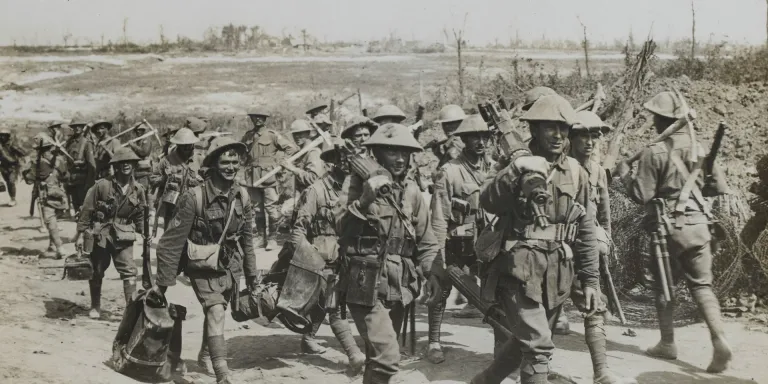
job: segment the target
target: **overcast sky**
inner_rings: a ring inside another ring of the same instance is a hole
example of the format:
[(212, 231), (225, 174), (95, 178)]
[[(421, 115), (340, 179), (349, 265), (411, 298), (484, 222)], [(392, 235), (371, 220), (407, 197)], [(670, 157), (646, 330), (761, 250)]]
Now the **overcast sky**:
[[(442, 41), (442, 28), (461, 28), (463, 16), (467, 12), (466, 37), (470, 44), (484, 44), (495, 40), (506, 42), (518, 31), (522, 39), (529, 40), (542, 37), (580, 39), (581, 29), (577, 16), (587, 25), (591, 40), (610, 42), (617, 38), (625, 39), (632, 28), (637, 39), (642, 39), (653, 25), (654, 37), (658, 40), (690, 37), (691, 23), (690, 0), (378, 0), (69, 0), (0, 0), (0, 45), (19, 44), (61, 44), (63, 35), (68, 32), (84, 43), (84, 39), (117, 41), (122, 35), (123, 20), (127, 18), (127, 36), (131, 41), (143, 43), (158, 40), (161, 24), (166, 36), (174, 41), (178, 34), (200, 40), (206, 28), (230, 23), (260, 26), (273, 35), (294, 34), (303, 28), (321, 40), (368, 40), (384, 37), (392, 32), (405, 39)], [(766, 0), (695, 0), (698, 40), (705, 42), (711, 37), (716, 41), (727, 39), (732, 42), (759, 44), (766, 40)]]

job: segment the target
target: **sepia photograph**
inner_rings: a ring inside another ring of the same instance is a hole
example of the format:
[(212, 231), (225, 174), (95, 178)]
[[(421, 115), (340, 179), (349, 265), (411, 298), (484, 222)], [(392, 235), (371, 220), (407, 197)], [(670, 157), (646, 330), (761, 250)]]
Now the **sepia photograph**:
[(22, 0), (0, 0), (0, 383), (6, 384), (326, 384), (768, 384), (768, 0), (473, 0)]

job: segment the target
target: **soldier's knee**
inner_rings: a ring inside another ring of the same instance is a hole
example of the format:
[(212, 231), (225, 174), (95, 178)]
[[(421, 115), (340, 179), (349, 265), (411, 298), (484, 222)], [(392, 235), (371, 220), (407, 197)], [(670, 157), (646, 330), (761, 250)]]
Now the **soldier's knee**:
[(209, 323), (215, 324), (219, 324), (223, 322), (225, 317), (225, 310), (223, 305), (219, 304), (209, 307), (206, 311), (206, 318)]

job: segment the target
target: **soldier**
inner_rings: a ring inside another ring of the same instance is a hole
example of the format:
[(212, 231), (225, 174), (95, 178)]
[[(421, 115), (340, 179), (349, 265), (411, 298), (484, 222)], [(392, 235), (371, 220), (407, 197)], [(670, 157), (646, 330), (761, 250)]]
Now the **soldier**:
[(85, 130), (87, 122), (76, 117), (74, 117), (69, 125), (73, 133), (67, 140), (65, 144), (65, 149), (73, 157), (69, 161), (69, 176), (66, 182), (66, 191), (72, 202), (73, 207), (76, 212), (80, 212), (87, 190), (95, 183), (96, 167), (96, 162), (94, 156), (94, 149), (92, 141), (88, 138), (88, 134)]
[(292, 155), (299, 150), (294, 144), (272, 129), (266, 129), (265, 124), (269, 114), (257, 110), (248, 114), (253, 124), (253, 129), (245, 133), (241, 140), (246, 146), (249, 152), (246, 156), (245, 182), (254, 204), (258, 203), (262, 214), (266, 223), (261, 226), (264, 247), (268, 250), (277, 248), (276, 242), (272, 237), (276, 232), (277, 224), (280, 218), (280, 210), (277, 204), (279, 196), (276, 188), (278, 180), (273, 176), (256, 188), (250, 186), (264, 175), (276, 167), (279, 161), (277, 158), (279, 151), (288, 156)]
[[(207, 169), (204, 183), (188, 190), (181, 197), (170, 225), (159, 241), (157, 248), (157, 278), (153, 290), (164, 293), (168, 286), (174, 286), (180, 270), (188, 277), (205, 314), (202, 346), (198, 356), (198, 363), (207, 373), (213, 371), (219, 384), (228, 384), (227, 349), (224, 336), (225, 310), (231, 300), (237, 306), (238, 284), (244, 272), (248, 287), (252, 289), (258, 282), (256, 258), (252, 242), (251, 214), (252, 210), (247, 190), (236, 185), (235, 178), (241, 163), (240, 158), (246, 150), (245, 145), (227, 137), (220, 137), (213, 141), (202, 165)], [(219, 244), (213, 254), (204, 251)]]
[[(709, 373), (720, 373), (727, 369), (732, 353), (725, 336), (718, 301), (712, 289), (712, 239), (709, 228), (712, 219), (709, 204), (704, 198), (725, 194), (729, 191), (720, 167), (703, 171), (711, 177), (691, 178), (695, 168), (689, 168), (691, 153), (694, 149), (699, 153), (693, 167), (702, 165), (704, 151), (700, 143), (693, 141), (686, 129), (681, 129), (662, 142), (654, 144), (644, 149), (638, 163), (636, 175), (632, 176), (627, 162), (619, 163), (618, 173), (624, 180), (629, 195), (632, 199), (648, 208), (648, 228), (666, 227), (668, 233), (666, 240), (672, 265), (679, 266), (702, 316), (709, 328), (714, 351), (713, 358), (707, 369)], [(662, 292), (657, 264), (653, 263), (652, 268), (657, 284), (656, 303), (662, 340), (655, 346), (647, 349), (647, 354), (664, 359), (677, 359), (677, 349), (675, 344), (673, 318), (676, 300), (667, 302)], [(671, 92), (660, 92), (643, 106), (652, 113), (656, 129), (659, 134), (684, 115), (680, 100)], [(662, 217), (657, 217), (655, 204), (661, 204)], [(670, 271), (679, 276), (680, 269)], [(674, 288), (673, 281), (668, 284)]]
[(453, 137), (453, 133), (459, 126), (463, 120), (467, 117), (463, 110), (460, 106), (451, 104), (443, 107), (440, 112), (438, 122), (441, 126), (442, 130), (446, 137), (441, 140), (436, 140), (428, 145), (438, 159), (438, 169), (450, 160), (455, 159), (460, 155), (463, 149), (463, 143), (458, 137)]
[[(391, 376), (397, 373), (400, 357), (397, 333), (392, 324), (402, 324), (404, 309), (418, 293), (416, 263), (424, 275), (428, 277), (426, 291), (431, 303), (442, 293), (439, 279), (442, 275), (442, 260), (436, 257), (440, 248), (430, 225), (428, 208), (415, 182), (406, 177), (412, 152), (423, 150), (408, 128), (399, 124), (385, 124), (379, 128), (365, 144), (372, 152), (376, 160), (391, 176), (378, 175), (365, 180), (354, 174), (345, 180), (339, 200), (334, 210), (340, 249), (345, 265), (341, 277), (346, 283), (346, 301), (359, 332), (366, 343), (367, 359), (363, 384), (388, 383)], [(384, 185), (390, 190), (386, 195), (381, 191)]]
[(96, 180), (110, 176), (112, 170), (110, 160), (115, 151), (120, 147), (120, 141), (114, 139), (107, 141), (109, 133), (113, 125), (111, 122), (101, 119), (91, 124), (90, 129), (94, 136), (95, 148), (95, 153), (94, 157), (96, 162)]
[[(473, 276), (477, 275), (477, 260), (473, 249), (474, 241), (481, 230), (487, 225), (488, 221), (485, 214), (479, 205), (479, 191), (494, 164), (485, 157), (491, 132), (480, 115), (471, 115), (465, 119), (453, 134), (464, 142), (464, 148), (458, 158), (451, 160), (438, 169), (431, 203), (432, 217), (432, 227), (439, 244), (444, 245), (445, 265), (455, 265), (468, 270)], [(452, 287), (447, 285), (442, 293), (441, 301), (431, 308), (428, 314), (429, 326), (429, 343), (427, 351), (427, 359), (434, 364), (442, 363), (445, 359), (440, 343), (440, 330), (445, 304)], [(456, 317), (474, 318), (483, 317), (482, 313), (469, 303), (461, 312), (457, 313)]]
[[(348, 173), (348, 168), (342, 163), (342, 159), (337, 147), (344, 144), (338, 139), (334, 139), (335, 146), (325, 144), (320, 158), (329, 164), (330, 171), (303, 190), (297, 204), (297, 211), (290, 238), (286, 244), (292, 250), (286, 254), (292, 254), (297, 247), (304, 242), (314, 245), (318, 252), (325, 260), (325, 268), (322, 272), (327, 282), (336, 281), (338, 277), (340, 266), (333, 208), (337, 203), (345, 177)], [(312, 325), (311, 331), (303, 335), (301, 345), (302, 353), (322, 353), (326, 350), (316, 341), (315, 336), (326, 315), (328, 315), (331, 329), (347, 355), (351, 371), (355, 374), (361, 370), (365, 362), (365, 356), (360, 350), (355, 341), (347, 321), (341, 318), (338, 304), (335, 306), (311, 315)], [(322, 296), (335, 295), (330, 290), (335, 288), (328, 287)]]
[(552, 89), (548, 87), (542, 86), (538, 86), (524, 92), (524, 102), (521, 108), (524, 111), (528, 111), (531, 107), (540, 97), (544, 96), (557, 95), (557, 93)]
[(200, 141), (189, 128), (180, 128), (170, 140), (175, 146), (170, 151), (154, 168), (150, 181), (153, 188), (157, 189), (159, 198), (158, 215), (163, 215), (164, 223), (164, 229), (167, 229), (175, 211), (178, 198), (190, 188), (197, 186), (203, 181), (199, 174), (200, 164), (194, 159), (194, 145)]
[[(285, 160), (280, 163), (282, 167), (294, 174), (295, 180), (294, 187), (296, 191), (302, 191), (305, 189), (326, 172), (324, 163), (320, 156), (322, 151), (318, 146), (311, 149), (296, 161), (296, 165)], [(291, 133), (295, 142), (300, 148), (304, 148), (310, 145), (314, 136), (316, 135), (315, 130), (306, 120), (296, 120), (291, 125)]]
[(61, 259), (64, 255), (57, 220), (57, 212), (67, 209), (66, 195), (62, 183), (66, 176), (66, 162), (60, 154), (60, 148), (56, 146), (52, 138), (41, 132), (35, 139), (35, 143), (37, 151), (37, 158), (34, 164), (22, 173), (26, 184), (34, 184), (33, 195), (33, 202), (38, 199), (38, 206), (49, 235), (49, 244), (44, 256), (51, 258)]
[[(140, 158), (134, 171), (134, 177), (137, 182), (143, 186), (145, 190), (149, 190), (150, 182), (150, 177), (152, 173), (152, 162), (151, 158), (153, 147), (152, 142), (153, 138), (151, 136), (126, 145)], [(134, 129), (134, 138), (140, 137), (147, 133), (147, 127), (142, 124)], [(147, 202), (152, 205), (152, 201)]]
[[(189, 128), (193, 132), (195, 136), (199, 138), (208, 128), (208, 124), (205, 120), (195, 117), (188, 117), (185, 122), (184, 127)], [(208, 148), (210, 144), (210, 140), (199, 140), (194, 146), (194, 156), (196, 164), (201, 164), (202, 160), (205, 156), (207, 152)]]
[(62, 128), (66, 127), (65, 123), (59, 122), (55, 122), (57, 123), (53, 123), (47, 127), (48, 135), (55, 140), (56, 143), (64, 143), (66, 140), (66, 136), (62, 129)]
[[(575, 113), (569, 103), (557, 95), (541, 97), (520, 119), (529, 122), (532, 138), (529, 149), (533, 156), (526, 156), (522, 146), (514, 151), (510, 163), (485, 185), (480, 194), (480, 206), (488, 212), (500, 216), (496, 229), (504, 232), (502, 252), (494, 256), (488, 267), (483, 292), (494, 292), (505, 313), (514, 337), (507, 340), (498, 352), (491, 366), (473, 378), (472, 384), (499, 383), (521, 365), (521, 382), (525, 384), (546, 383), (554, 347), (551, 336), (551, 329), (560, 312), (562, 303), (568, 298), (574, 277), (579, 276), (585, 302), (575, 303), (590, 316), (602, 305), (598, 294), (599, 286), (598, 258), (594, 218), (586, 208), (589, 202), (589, 177), (576, 160), (566, 156), (569, 130), (575, 119)], [(552, 182), (547, 184), (548, 173)]]
[[(607, 175), (602, 167), (594, 158), (599, 153), (601, 137), (611, 131), (611, 127), (605, 123), (594, 113), (590, 111), (581, 111), (576, 114), (577, 123), (573, 125), (569, 138), (571, 146), (570, 155), (578, 161), (587, 172), (590, 190), (590, 199), (587, 207), (595, 221), (598, 246), (601, 257), (610, 255), (612, 246), (611, 237), (611, 217), (609, 193)], [(618, 377), (608, 369), (606, 351), (605, 317), (607, 308), (603, 305), (592, 315), (586, 316), (584, 320), (585, 333), (585, 340), (589, 349), (593, 366), (594, 382), (598, 384), (637, 383), (634, 379)], [(552, 333), (559, 334), (569, 334), (569, 322), (564, 310), (561, 314)], [(571, 297), (574, 303), (583, 303), (585, 299), (580, 286), (576, 283), (571, 290)], [(608, 299), (605, 295), (601, 295), (601, 302), (606, 304)]]
[(130, 148), (118, 148), (110, 160), (110, 165), (114, 167), (113, 175), (99, 180), (88, 190), (77, 225), (77, 232), (74, 239), (76, 247), (89, 254), (94, 271), (93, 277), (89, 282), (91, 300), (90, 319), (100, 319), (101, 290), (104, 273), (113, 261), (122, 281), (125, 301), (127, 305), (136, 289), (137, 269), (133, 260), (133, 246), (137, 233), (142, 235), (146, 233), (144, 226), (144, 208), (146, 204), (146, 191), (143, 186), (135, 181), (133, 174), (139, 158)]
[(0, 130), (0, 172), (7, 187), (7, 191), (10, 197), (10, 201), (8, 205), (12, 207), (16, 205), (16, 183), (19, 176), (21, 165), (21, 161), (26, 155), (25, 151), (20, 147), (16, 139), (15, 135), (12, 135), (10, 130), (4, 128)]
[(352, 142), (357, 147), (363, 148), (363, 143), (368, 140), (378, 127), (376, 123), (364, 116), (354, 116), (345, 128), (341, 133), (341, 138)]
[(333, 122), (331, 121), (329, 116), (325, 114), (317, 114), (312, 120), (315, 126), (319, 129), (326, 132), (330, 132), (333, 126)]
[(406, 119), (406, 115), (404, 113), (401, 109), (394, 105), (384, 105), (378, 109), (371, 119), (379, 125), (390, 123), (400, 124)]

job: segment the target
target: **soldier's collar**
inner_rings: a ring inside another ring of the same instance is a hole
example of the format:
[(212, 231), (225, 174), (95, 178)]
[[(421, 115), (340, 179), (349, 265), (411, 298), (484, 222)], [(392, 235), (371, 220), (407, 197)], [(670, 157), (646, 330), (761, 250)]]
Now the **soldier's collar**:
[(212, 179), (208, 178), (205, 182), (206, 193), (207, 197), (207, 204), (211, 203), (216, 199), (221, 197), (228, 200), (230, 193), (235, 191), (235, 184), (227, 191), (217, 190), (213, 185)]

